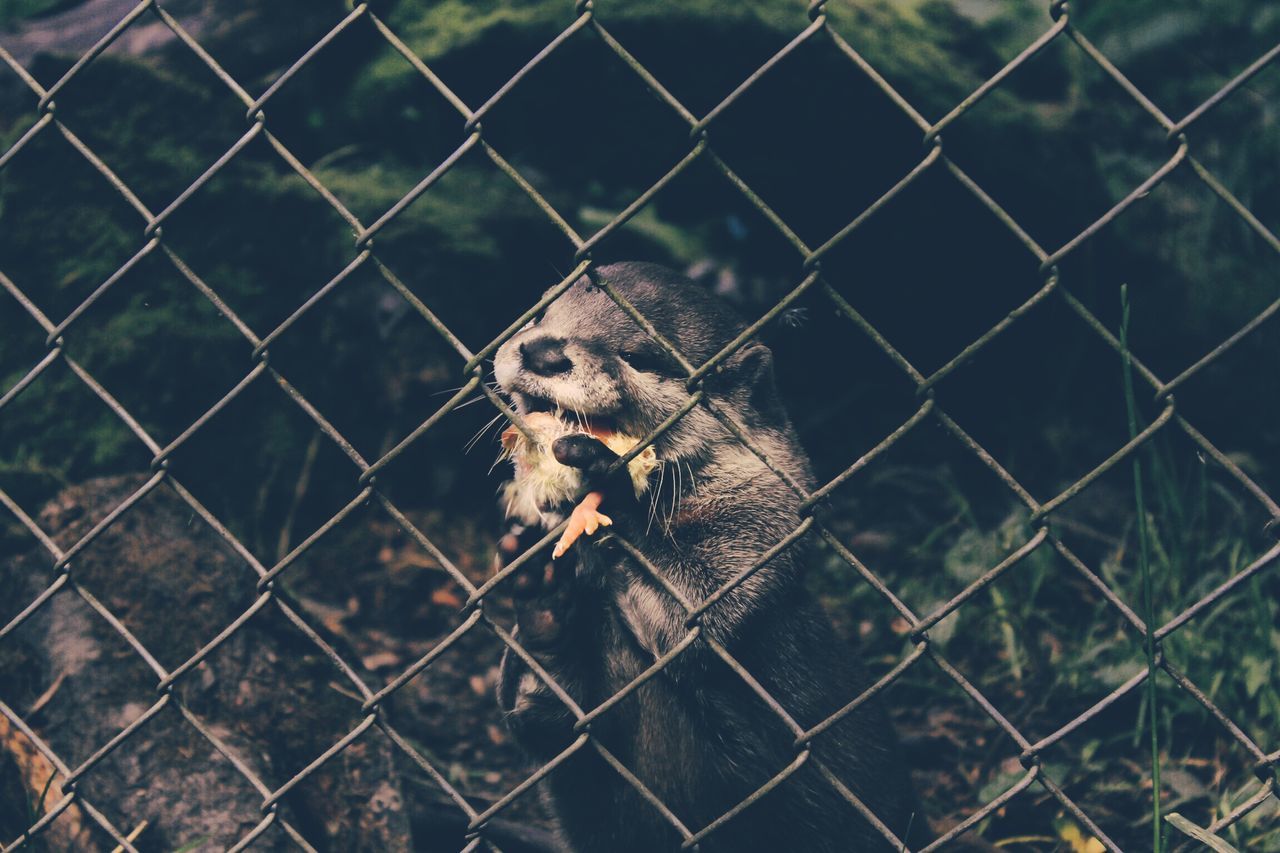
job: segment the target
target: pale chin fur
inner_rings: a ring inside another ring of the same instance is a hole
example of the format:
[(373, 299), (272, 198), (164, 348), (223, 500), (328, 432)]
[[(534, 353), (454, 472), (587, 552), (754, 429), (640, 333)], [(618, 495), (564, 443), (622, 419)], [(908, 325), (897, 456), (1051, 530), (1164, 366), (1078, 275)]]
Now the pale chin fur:
[(502, 487), (502, 495), (506, 516), (528, 525), (540, 524), (548, 529), (560, 523), (566, 515), (559, 509), (572, 501), (582, 485), (581, 473), (575, 469), (561, 465), (552, 458), (551, 445), (557, 437), (576, 431), (574, 427), (557, 416), (561, 429), (549, 434), (539, 435), (539, 445), (535, 453), (504, 452), (503, 457), (510, 457), (516, 468), (515, 476)]

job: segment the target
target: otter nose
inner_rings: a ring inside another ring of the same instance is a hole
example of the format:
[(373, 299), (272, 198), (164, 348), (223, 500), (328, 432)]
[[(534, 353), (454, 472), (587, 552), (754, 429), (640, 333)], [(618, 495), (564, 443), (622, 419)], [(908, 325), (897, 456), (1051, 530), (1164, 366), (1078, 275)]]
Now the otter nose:
[(534, 340), (520, 344), (519, 349), (523, 364), (531, 371), (542, 376), (551, 376), (569, 371), (573, 364), (564, 352), (564, 340), (554, 337), (541, 337)]

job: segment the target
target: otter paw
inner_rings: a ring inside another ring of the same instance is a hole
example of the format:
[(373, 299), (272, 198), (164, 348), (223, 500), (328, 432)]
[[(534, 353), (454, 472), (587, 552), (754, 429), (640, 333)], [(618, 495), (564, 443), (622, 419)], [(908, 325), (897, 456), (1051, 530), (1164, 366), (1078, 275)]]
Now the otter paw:
[(552, 554), (553, 559), (559, 559), (584, 534), (593, 535), (599, 527), (612, 525), (612, 519), (598, 511), (603, 498), (602, 492), (593, 491), (588, 493), (572, 511), (566, 528), (556, 545)]
[(560, 643), (567, 631), (574, 610), (575, 588), (573, 581), (576, 568), (573, 560), (533, 561), (515, 573), (512, 586), (513, 603), (521, 640), (531, 649), (548, 649)]
[(493, 572), (500, 571), (527, 551), (536, 545), (547, 532), (539, 527), (527, 526), (516, 521), (508, 521), (505, 533), (498, 540), (493, 559)]
[(586, 433), (575, 433), (557, 438), (552, 445), (552, 453), (556, 461), (563, 465), (581, 470), (589, 476), (596, 476), (604, 474), (612, 464), (618, 460), (619, 456), (598, 438)]

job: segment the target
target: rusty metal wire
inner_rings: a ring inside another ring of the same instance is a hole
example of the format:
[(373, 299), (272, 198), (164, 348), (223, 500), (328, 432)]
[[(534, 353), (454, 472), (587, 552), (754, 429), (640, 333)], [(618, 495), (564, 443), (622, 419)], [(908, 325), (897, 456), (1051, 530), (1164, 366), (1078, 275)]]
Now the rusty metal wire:
[[(372, 727), (376, 728), (436, 783), (468, 819), (468, 851), (486, 844), (486, 824), (578, 750), (594, 749), (666, 820), (690, 850), (805, 764), (813, 764), (854, 808), (900, 849), (901, 841), (810, 752), (810, 745), (837, 721), (925, 660), (952, 681), (1013, 741), (1025, 772), (1013, 785), (921, 850), (939, 850), (1035, 784), (1047, 791), (1110, 851), (1120, 849), (1065, 792), (1041, 762), (1041, 754), (1143, 684), (1150, 675), (1144, 670), (1049, 735), (1032, 743), (931, 644), (928, 630), (1037, 550), (1050, 549), (1093, 586), (1138, 637), (1148, 630), (1142, 619), (1052, 530), (1052, 514), (1162, 431), (1179, 430), (1261, 504), (1273, 529), (1280, 524), (1280, 504), (1179, 413), (1172, 392), (1280, 311), (1279, 299), (1181, 373), (1165, 381), (1135, 358), (1133, 367), (1162, 410), (1148, 427), (1060, 494), (1037, 500), (934, 399), (935, 386), (1042, 302), (1057, 297), (1111, 349), (1122, 350), (1116, 335), (1063, 285), (1059, 264), (1176, 170), (1191, 171), (1278, 255), (1280, 240), (1196, 158), (1185, 133), (1199, 120), (1280, 55), (1280, 45), (1269, 50), (1179, 121), (1168, 117), (1073, 24), (1066, 0), (1049, 3), (1051, 27), (938, 121), (929, 121), (869, 64), (829, 20), (822, 0), (813, 0), (796, 36), (702, 117), (691, 112), (611, 34), (588, 0), (577, 0), (562, 31), (476, 109), (469, 106), (406, 45), (368, 3), (359, 3), (256, 97), (248, 92), (155, 0), (142, 0), (47, 89), (0, 46), (2, 60), (38, 98), (33, 125), (0, 156), (0, 170), (37, 135), (60, 134), (141, 217), (137, 252), (62, 320), (51, 319), (0, 270), (0, 285), (46, 333), (48, 353), (0, 397), (0, 412), (57, 361), (63, 363), (152, 452), (152, 476), (73, 545), (63, 550), (10, 495), (0, 489), (0, 502), (50, 555), (52, 582), (0, 631), (0, 641), (57, 595), (79, 595), (156, 675), (158, 699), (77, 767), (68, 766), (12, 708), (0, 702), (0, 712), (57, 769), (65, 795), (6, 850), (20, 848), (74, 803), (125, 851), (136, 848), (75, 786), (78, 780), (171, 704), (262, 795), (262, 821), (232, 849), (244, 849), (273, 828), (307, 851), (312, 846), (276, 809), (283, 796)], [(635, 681), (595, 708), (582, 708), (485, 608), (485, 601), (532, 557), (535, 547), (477, 587), (379, 488), (376, 474), (477, 390), (518, 426), (518, 417), (483, 381), (483, 363), (517, 330), (583, 275), (591, 276), (688, 374), (689, 399), (647, 438), (657, 437), (696, 405), (705, 407), (801, 497), (803, 521), (793, 532), (703, 602), (688, 601), (634, 545), (623, 541), (624, 550), (688, 612), (688, 635)], [(1165, 162), (1103, 215), (1058, 248), (1044, 248), (946, 153), (942, 132), (1046, 47), (1070, 41), (1166, 132), (1171, 150)], [(818, 38), (827, 40), (921, 131), (924, 151), (918, 164), (826, 241), (812, 248), (717, 154), (712, 142), (716, 118), (789, 54)], [(822, 270), (822, 258), (925, 173), (942, 169), (954, 176), (1038, 262), (1042, 284), (1034, 294), (929, 376), (922, 373), (837, 291)], [(922, 398), (919, 410), (835, 478), (809, 494), (755, 447), (748, 431), (701, 390), (705, 378), (801, 295), (814, 290), (889, 357)], [(597, 272), (591, 250), (640, 211), (664, 187), (699, 159), (710, 165), (777, 229), (796, 252), (796, 287), (722, 350), (699, 366), (687, 360)], [(566, 41), (598, 38), (689, 128), (689, 153), (592, 236), (583, 236), (485, 139), (481, 119)], [(1031, 535), (1011, 553), (932, 613), (917, 614), (856, 556), (824, 520), (824, 503), (831, 493), (925, 421), (934, 421), (993, 473), (1029, 511)], [(701, 635), (700, 618), (728, 592), (809, 533), (816, 533), (909, 624), (913, 650), (878, 681), (827, 719), (805, 730), (719, 643)], [(346, 29), (368, 25), (456, 109), (464, 124), (457, 150), (369, 225), (361, 221), (272, 133), (266, 112), (277, 92)], [(575, 248), (575, 267), (549, 293), (514, 319), (502, 334), (472, 352), (406, 285), (375, 251), (375, 236), (470, 151), (478, 149), (520, 188)], [(687, 827), (591, 733), (589, 725), (700, 639), (741, 677), (795, 735), (795, 758), (759, 789), (707, 826)], [(361, 267), (371, 267), (423, 317), (458, 355), (465, 384), (444, 405), (379, 459), (368, 461), (270, 361), (268, 348), (317, 303)], [(164, 241), (163, 223), (256, 137), (262, 137), (288, 166), (344, 219), (356, 235), (350, 262), (275, 328), (260, 336)], [(244, 105), (247, 129), (233, 145), (163, 209), (153, 212), (59, 116), (55, 97), (129, 27), (148, 15), (160, 21)], [(275, 591), (275, 580), (346, 517), (366, 503), (377, 503), (468, 593), (461, 624), (428, 653), (376, 691)], [(163, 256), (254, 348), (242, 379), (177, 437), (162, 445), (63, 347), (81, 317), (138, 262), (149, 255)], [(573, 712), (578, 736), (566, 749), (485, 810), (477, 810), (427, 757), (396, 731), (382, 705), (466, 634), (484, 624)], [(349, 459), (359, 473), (350, 502), (272, 566), (263, 563), (183, 485), (168, 459), (224, 407), (258, 381), (274, 382)], [(177, 494), (254, 571), (258, 596), (250, 607), (180, 666), (168, 671), (109, 609), (76, 581), (75, 558), (142, 498), (162, 485)], [(182, 702), (174, 686), (259, 611), (274, 607), (338, 668), (362, 701), (360, 723), (274, 790)], [(1193, 698), (1252, 759), (1261, 785), (1247, 800), (1206, 828), (1216, 833), (1277, 796), (1277, 744), (1258, 745), (1166, 657), (1159, 644), (1244, 582), (1280, 564), (1279, 544), (1155, 630), (1158, 671)]]

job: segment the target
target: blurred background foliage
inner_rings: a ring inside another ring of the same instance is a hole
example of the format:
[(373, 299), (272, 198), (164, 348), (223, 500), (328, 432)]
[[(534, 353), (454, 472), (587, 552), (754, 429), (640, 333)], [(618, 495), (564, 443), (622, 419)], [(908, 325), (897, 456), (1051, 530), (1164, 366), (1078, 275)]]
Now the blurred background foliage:
[[(946, 152), (1049, 251), (1066, 243), (1158, 168), (1174, 151), (1161, 129), (1070, 42), (1060, 38), (944, 132)], [(1184, 167), (1061, 264), (1064, 286), (1116, 329), (1121, 283), (1133, 293), (1133, 351), (1165, 379), (1174, 376), (1280, 296), (1276, 254)], [(811, 246), (825, 242), (925, 156), (918, 129), (829, 41), (819, 36), (776, 67), (711, 126), (711, 145)], [(1036, 262), (946, 170), (934, 169), (823, 259), (828, 279), (920, 370), (934, 370), (1042, 286)], [(584, 235), (599, 228), (689, 152), (688, 129), (586, 30), (570, 39), (483, 118), (484, 136)], [(939, 403), (1038, 497), (1047, 500), (1126, 440), (1118, 358), (1056, 298), (1042, 304), (936, 389)], [(267, 127), (367, 225), (391, 206), (466, 139), (459, 114), (363, 20), (340, 35), (265, 105)], [(476, 149), (375, 237), (375, 252), (471, 349), (477, 351), (572, 267), (573, 248), (509, 178)], [(259, 136), (163, 224), (163, 241), (261, 337), (356, 257), (349, 226)], [(1010, 494), (941, 430), (928, 425), (843, 488), (832, 517), (918, 612), (939, 603), (1024, 540)], [(372, 461), (424, 421), (462, 383), (461, 360), (369, 265), (346, 280), (270, 347), (270, 360)], [(155, 212), (180, 194), (248, 129), (242, 105), (183, 47), (147, 18), (56, 95), (56, 113)], [(249, 372), (251, 347), (156, 250), (142, 259), (65, 332), (65, 348), (164, 446)], [(991, 589), (991, 600), (936, 628), (984, 689), (1000, 690), (1020, 721), (1077, 712), (1133, 673), (1139, 646), (1095, 600), (1092, 625), (1058, 602), (1090, 594), (1046, 552)], [(257, 382), (173, 456), (173, 471), (261, 554), (302, 538), (354, 494), (357, 471), (266, 378)], [(0, 169), (0, 269), (57, 323), (145, 245), (142, 220), (58, 133), (48, 130)], [(1050, 25), (1046, 3), (1014, 0), (833, 0), (825, 6), (835, 28), (928, 119), (939, 119)], [(1280, 6), (1244, 0), (1078, 0), (1072, 20), (1162, 111), (1178, 120), (1280, 39)], [(766, 330), (793, 416), (822, 476), (831, 476), (877, 443), (919, 406), (912, 385), (818, 295)], [(801, 279), (800, 259), (716, 171), (696, 163), (593, 253), (598, 260), (647, 259), (687, 270), (754, 318)], [(595, 0), (597, 17), (694, 114), (704, 114), (808, 23), (800, 0)], [(147, 467), (151, 455), (61, 362), (6, 407), (0, 420), (0, 484), (32, 512), (65, 483)], [(1265, 514), (1187, 441), (1165, 435), (1153, 452), (1164, 605), (1170, 616), (1261, 552)], [(389, 0), (373, 4), (396, 34), (474, 109), (574, 19), (568, 0)], [(1178, 391), (1179, 410), (1273, 494), (1280, 490), (1280, 330), (1271, 322)], [(348, 10), (325, 0), (180, 0), (165, 4), (248, 92), (258, 95)], [(496, 525), (493, 437), (462, 450), (493, 413), (483, 403), (446, 418), (378, 478), (398, 503), (442, 512), (442, 524)], [(1280, 69), (1269, 67), (1188, 131), (1193, 151), (1268, 228), (1280, 231)], [(1275, 571), (1248, 591), (1253, 608), (1229, 609), (1184, 643), (1193, 677), (1220, 672), (1216, 697), (1272, 735), (1279, 729)], [(47, 87), (132, 2), (23, 2), (0, 6), (0, 41)], [(1133, 594), (1133, 505), (1125, 471), (1103, 479), (1063, 513), (1066, 535), (1126, 594)], [(921, 710), (920, 750), (940, 762), (939, 737), (986, 776), (934, 780), (938, 801), (955, 807), (1011, 775), (993, 741)], [(830, 559), (814, 583), (876, 654), (891, 662), (906, 640), (876, 599)], [(1140, 718), (1125, 705), (1111, 734), (1063, 759), (1066, 777), (1088, 791), (1127, 780), (1092, 804), (1136, 825), (1134, 770), (1089, 754)], [(46, 353), (45, 335), (10, 297), (0, 297), (0, 388), (12, 388)], [(1244, 767), (1194, 707), (1169, 699), (1169, 736), (1198, 720), (1182, 757)], [(36, 99), (8, 69), (0, 68), (0, 145), (11, 145), (37, 121)], [(1245, 777), (1188, 770), (1184, 795), (1212, 812)], [(937, 679), (901, 690), (941, 709)], [(28, 547), (26, 535), (6, 518), (4, 549)], [(1258, 651), (1252, 664), (1232, 653), (1241, 635)]]

